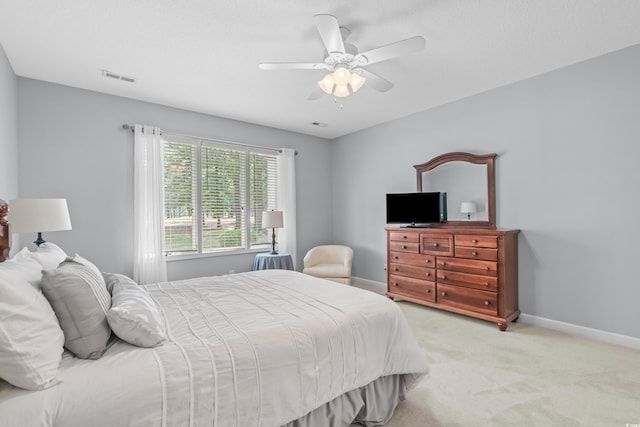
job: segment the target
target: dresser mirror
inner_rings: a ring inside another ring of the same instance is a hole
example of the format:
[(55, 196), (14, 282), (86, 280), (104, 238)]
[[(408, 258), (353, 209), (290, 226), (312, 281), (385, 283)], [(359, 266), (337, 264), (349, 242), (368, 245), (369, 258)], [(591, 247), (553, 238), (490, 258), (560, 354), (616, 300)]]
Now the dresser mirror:
[(496, 154), (477, 155), (463, 152), (453, 152), (438, 156), (425, 163), (414, 166), (417, 173), (417, 192), (447, 192), (447, 217), (446, 226), (495, 228), (495, 185), (494, 162)]

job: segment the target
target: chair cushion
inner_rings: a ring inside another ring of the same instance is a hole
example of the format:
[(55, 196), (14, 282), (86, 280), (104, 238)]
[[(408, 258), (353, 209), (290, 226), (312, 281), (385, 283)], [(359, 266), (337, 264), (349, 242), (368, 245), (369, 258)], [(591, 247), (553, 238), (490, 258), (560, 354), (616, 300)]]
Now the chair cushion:
[(317, 264), (312, 267), (308, 267), (303, 269), (303, 273), (318, 277), (326, 278), (331, 277), (350, 277), (350, 270), (342, 264)]

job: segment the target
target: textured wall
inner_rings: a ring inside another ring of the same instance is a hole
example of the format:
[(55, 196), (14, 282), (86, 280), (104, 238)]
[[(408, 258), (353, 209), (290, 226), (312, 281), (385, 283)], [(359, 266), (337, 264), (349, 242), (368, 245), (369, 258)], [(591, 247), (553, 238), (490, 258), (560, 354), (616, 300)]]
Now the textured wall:
[[(270, 147), (291, 147), (300, 152), (296, 159), (298, 248), (299, 265), (306, 250), (332, 233), (331, 184), (325, 173), (330, 167), (330, 144), (328, 140), (124, 98), (23, 78), (18, 78), (19, 109), (20, 160), (19, 176), (21, 197), (67, 197), (74, 230), (66, 232), (49, 233), (44, 239), (58, 242), (68, 253), (78, 252), (92, 260), (104, 271), (119, 272), (131, 275), (133, 270), (133, 133), (120, 129), (123, 123), (151, 124), (170, 131)], [(250, 270), (253, 254), (211, 257), (169, 262), (168, 267), (169, 278), (173, 279), (226, 273), (232, 269), (237, 272)]]
[(640, 293), (636, 255), (640, 239), (638, 187), (640, 183), (640, 45), (626, 49), (346, 136), (334, 141), (333, 160), (334, 235), (336, 242), (351, 245), (355, 251), (353, 275), (374, 281), (385, 282), (385, 192), (415, 191), (415, 172), (412, 166), (447, 152), (496, 153), (497, 224), (501, 228), (519, 228), (519, 264), (520, 306), (524, 313), (555, 320), (640, 338), (640, 324), (637, 320)]

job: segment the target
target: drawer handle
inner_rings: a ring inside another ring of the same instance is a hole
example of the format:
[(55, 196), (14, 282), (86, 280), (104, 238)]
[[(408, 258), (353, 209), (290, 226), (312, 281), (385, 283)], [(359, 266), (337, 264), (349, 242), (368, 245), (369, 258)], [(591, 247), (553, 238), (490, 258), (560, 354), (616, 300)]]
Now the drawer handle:
[(489, 285), (489, 282), (486, 282), (484, 283), (485, 287), (489, 287), (490, 283)]
[(444, 266), (447, 264), (444, 262), (440, 262), (440, 265)]
[(474, 239), (470, 241), (475, 244), (476, 242), (477, 244), (477, 240)]
[(394, 286), (398, 286), (398, 283), (396, 282), (395, 281)]
[(399, 271), (399, 268), (395, 267), (394, 270), (395, 271)]
[(431, 293), (431, 290), (430, 289), (426, 289), (426, 293)]
[(487, 271), (488, 271), (491, 269), (487, 266), (486, 265), (484, 269)]
[(403, 235), (403, 239), (406, 239), (408, 237), (405, 235)]
[(441, 292), (441, 296), (446, 296), (447, 295), (446, 292)]
[(444, 276), (438, 276), (439, 279), (445, 280), (446, 278), (446, 276), (442, 275)]
[(398, 260), (400, 258), (398, 256), (394, 256), (394, 259)]
[(487, 306), (491, 305), (490, 304), (490, 302), (488, 301), (484, 301), (484, 305)]
[(475, 252), (470, 253), (473, 255), (471, 256), (477, 256), (478, 254), (478, 253), (474, 251)]
[(407, 249), (407, 247), (403, 245), (402, 248), (403, 249)]
[(437, 243), (433, 243), (432, 247), (433, 245), (433, 247), (437, 247), (440, 245)]
[(428, 272), (424, 274), (427, 276), (425, 277), (429, 277), (430, 275), (430, 273)]
[(430, 260), (426, 260), (425, 263), (428, 264), (430, 263)]

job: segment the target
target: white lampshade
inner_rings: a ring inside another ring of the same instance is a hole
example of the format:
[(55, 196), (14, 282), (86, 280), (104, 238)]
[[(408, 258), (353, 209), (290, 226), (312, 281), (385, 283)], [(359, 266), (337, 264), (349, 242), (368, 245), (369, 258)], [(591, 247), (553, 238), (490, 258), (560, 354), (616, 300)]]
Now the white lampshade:
[(12, 233), (59, 231), (72, 230), (66, 199), (17, 199), (9, 201), (9, 220)]
[(476, 204), (473, 202), (462, 202), (461, 205), (460, 212), (463, 213), (475, 213), (476, 211)]
[(271, 211), (263, 211), (262, 218), (262, 228), (283, 228), (283, 211), (278, 211), (273, 210)]

